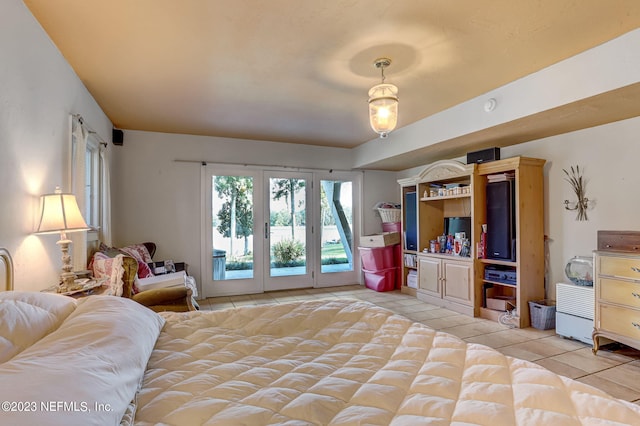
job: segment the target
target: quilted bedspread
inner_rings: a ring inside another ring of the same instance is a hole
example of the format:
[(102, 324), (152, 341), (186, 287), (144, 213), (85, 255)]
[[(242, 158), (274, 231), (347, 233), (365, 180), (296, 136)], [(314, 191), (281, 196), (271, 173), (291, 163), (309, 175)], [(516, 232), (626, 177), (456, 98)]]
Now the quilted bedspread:
[(533, 363), (508, 357), (488, 347), (467, 343), (452, 335), (436, 331), (366, 302), (321, 300), (289, 304), (256, 306), (209, 312), (165, 313), (166, 323), (149, 361), (140, 393), (135, 421), (139, 425), (163, 424), (170, 425), (262, 425), (271, 424), (302, 425), (423, 425), (558, 425), (601, 424), (640, 425), (640, 407), (614, 398), (592, 387), (555, 374)]

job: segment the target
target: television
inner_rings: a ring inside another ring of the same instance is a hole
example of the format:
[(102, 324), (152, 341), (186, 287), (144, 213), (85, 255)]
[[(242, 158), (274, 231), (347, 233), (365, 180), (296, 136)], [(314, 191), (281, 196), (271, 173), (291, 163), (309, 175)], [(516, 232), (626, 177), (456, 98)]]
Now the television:
[(464, 232), (467, 239), (471, 239), (471, 217), (444, 217), (444, 231), (445, 235), (451, 235), (455, 236), (455, 234), (460, 232)]

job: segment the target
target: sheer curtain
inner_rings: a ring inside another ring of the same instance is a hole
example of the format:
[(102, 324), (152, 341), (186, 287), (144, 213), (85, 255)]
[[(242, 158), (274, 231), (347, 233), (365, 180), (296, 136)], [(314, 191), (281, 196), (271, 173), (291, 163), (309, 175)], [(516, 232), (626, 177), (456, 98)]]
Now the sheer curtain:
[(112, 245), (111, 224), (111, 205), (110, 172), (110, 156), (109, 145), (104, 145), (100, 144), (100, 165), (101, 177), (100, 181), (101, 211), (100, 217), (101, 225), (99, 231), (99, 240), (110, 246)]
[[(77, 233), (69, 234), (74, 244), (72, 257), (75, 270), (82, 270), (86, 269), (88, 258), (88, 248), (97, 249), (98, 240), (110, 246), (112, 242), (110, 180), (110, 145), (104, 142), (97, 133), (87, 126), (79, 115), (72, 115), (71, 136), (72, 169), (71, 174), (71, 192), (75, 195), (82, 212), (87, 212), (86, 203), (91, 201), (86, 199), (86, 193), (87, 185), (94, 185), (93, 192), (98, 201), (96, 208), (98, 212), (97, 218), (84, 218), (97, 228), (86, 233)], [(98, 160), (94, 168), (86, 164), (88, 159), (87, 152), (91, 137), (92, 139), (91, 145), (97, 142), (98, 150)], [(92, 176), (87, 176), (87, 169), (91, 172)]]
[[(72, 115), (72, 124), (71, 141), (72, 149), (71, 192), (75, 195), (81, 212), (86, 212), (85, 188), (86, 170), (85, 166), (87, 141), (89, 136), (89, 130), (83, 125), (82, 120), (79, 116)], [(73, 243), (72, 260), (73, 266), (75, 271), (84, 270), (87, 266), (87, 233), (83, 232), (75, 232), (68, 235)]]

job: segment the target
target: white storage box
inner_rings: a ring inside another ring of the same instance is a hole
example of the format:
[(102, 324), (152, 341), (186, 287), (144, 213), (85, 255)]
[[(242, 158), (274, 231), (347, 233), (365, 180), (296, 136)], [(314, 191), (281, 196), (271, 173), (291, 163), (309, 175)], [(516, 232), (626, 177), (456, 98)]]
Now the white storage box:
[(137, 282), (137, 286), (139, 291), (143, 291), (153, 289), (169, 287), (180, 285), (184, 286), (185, 284), (186, 275), (185, 271), (178, 272), (155, 276), (147, 278), (139, 278)]
[(365, 247), (382, 247), (391, 245), (400, 244), (400, 234), (397, 232), (385, 232), (378, 234), (361, 236), (360, 242), (360, 246)]
[(418, 287), (418, 278), (417, 271), (413, 270), (412, 270), (408, 273), (407, 277), (407, 281), (406, 286), (412, 288), (417, 289)]

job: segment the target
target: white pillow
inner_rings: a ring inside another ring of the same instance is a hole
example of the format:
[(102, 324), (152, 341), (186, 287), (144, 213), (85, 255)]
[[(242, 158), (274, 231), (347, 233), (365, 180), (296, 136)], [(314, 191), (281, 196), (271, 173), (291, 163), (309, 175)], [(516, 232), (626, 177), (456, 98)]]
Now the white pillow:
[[(75, 425), (98, 425), (119, 424), (138, 389), (148, 361), (164, 321), (158, 314), (129, 299), (109, 296), (91, 296), (79, 300), (77, 308), (62, 324), (59, 328), (0, 366), (0, 401), (33, 401), (37, 407), (36, 411), (2, 412), (2, 424), (17, 425), (54, 424)], [(53, 407), (56, 411), (43, 409), (42, 404), (48, 409), (52, 401), (63, 405)]]
[(59, 327), (62, 323), (76, 307), (76, 299), (51, 293), (27, 292), (20, 292), (12, 291), (0, 293), (0, 363), (6, 362), (13, 357)]

